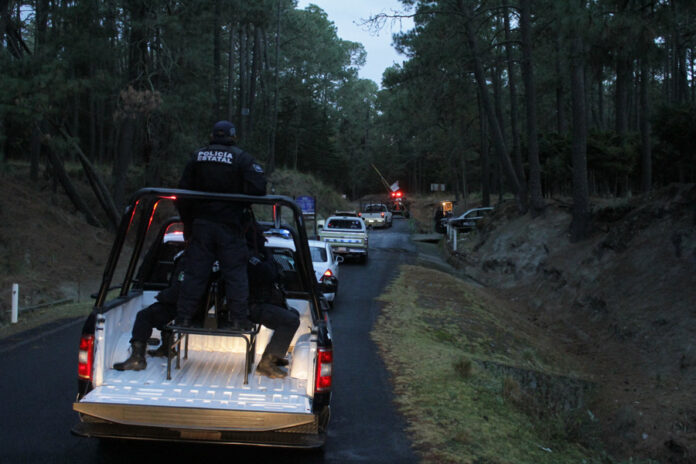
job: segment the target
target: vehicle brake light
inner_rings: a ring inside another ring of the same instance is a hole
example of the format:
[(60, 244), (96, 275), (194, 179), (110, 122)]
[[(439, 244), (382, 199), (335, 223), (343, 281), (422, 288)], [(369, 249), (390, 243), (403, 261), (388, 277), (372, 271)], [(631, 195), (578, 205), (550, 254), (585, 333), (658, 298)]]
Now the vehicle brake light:
[(315, 392), (326, 392), (330, 391), (332, 382), (332, 368), (333, 354), (331, 349), (319, 348), (318, 350), (316, 375), (315, 384)]
[(324, 273), (322, 278), (325, 277), (332, 277), (333, 275), (332, 271), (329, 269), (327, 269)]
[(93, 353), (94, 343), (94, 335), (83, 335), (80, 340), (78, 358), (78, 378), (92, 381), (92, 376), (94, 352)]
[(361, 217), (362, 215), (362, 214), (360, 211), (358, 214), (358, 217)]
[(385, 215), (385, 213), (383, 212), (381, 212), (381, 217), (384, 217)]

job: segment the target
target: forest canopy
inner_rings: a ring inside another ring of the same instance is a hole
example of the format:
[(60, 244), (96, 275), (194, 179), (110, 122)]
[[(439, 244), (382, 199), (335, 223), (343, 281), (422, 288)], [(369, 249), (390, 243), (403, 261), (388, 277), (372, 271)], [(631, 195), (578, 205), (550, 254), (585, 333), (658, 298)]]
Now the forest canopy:
[(478, 191), (485, 205), (493, 192), (514, 194), (521, 211), (541, 212), (546, 196), (572, 195), (576, 238), (587, 233), (590, 195), (626, 195), (673, 182), (696, 181), (696, 146), (693, 142), (696, 119), (695, 4), (670, 0), (601, 0), (562, 2), (550, 0), (402, 0), (402, 13), (381, 14), (367, 20), (364, 27), (379, 27), (404, 15), (414, 18), (413, 29), (393, 35), (393, 46), (404, 55), (404, 63), (386, 68), (380, 86), (357, 75), (367, 56), (363, 45), (341, 39), (327, 14), (314, 4), (300, 10), (293, 0), (232, 1), (110, 0), (99, 2), (34, 0), (20, 1), (0, 0), (0, 159), (28, 161), (32, 179), (37, 179), (42, 168), (58, 178), (64, 161), (75, 160), (109, 174), (101, 192), (109, 192), (118, 206), (134, 186), (175, 182), (179, 170), (193, 149), (205, 143), (213, 121), (227, 118), (237, 125), (241, 146), (255, 155), (270, 172), (280, 166), (316, 174), (352, 198), (383, 190), (371, 164), (410, 192), (428, 193), (431, 184), (442, 184), (457, 199)]

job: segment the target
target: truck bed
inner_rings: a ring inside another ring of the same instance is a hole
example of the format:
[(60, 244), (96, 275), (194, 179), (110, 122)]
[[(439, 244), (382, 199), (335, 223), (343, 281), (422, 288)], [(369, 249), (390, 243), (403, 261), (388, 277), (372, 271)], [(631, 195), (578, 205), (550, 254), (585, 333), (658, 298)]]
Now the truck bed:
[[(154, 300), (154, 293), (147, 292), (132, 298), (102, 316), (103, 322), (98, 324), (93, 389), (73, 405), (74, 409), (91, 418), (132, 425), (254, 430), (299, 424), (312, 421), (313, 363), (315, 346), (309, 328), (307, 306), (296, 300), (290, 301), (301, 314), (301, 327), (292, 341), (288, 376), (282, 379), (273, 379), (255, 374), (255, 369), (273, 331), (262, 327), (256, 338), (255, 358), (248, 379), (248, 384), (244, 384), (245, 344), (241, 338), (209, 335), (189, 335), (187, 360), (182, 352), (180, 369), (176, 369), (176, 358), (171, 361), (171, 380), (167, 380), (167, 358), (147, 356), (147, 368), (140, 371), (119, 371), (112, 368), (113, 364), (128, 358), (130, 331), (137, 312)], [(153, 336), (160, 336), (156, 329)]]
[[(147, 356), (147, 368), (142, 371), (119, 371), (112, 369), (106, 370), (103, 385), (96, 387), (80, 403), (102, 403), (156, 406), (173, 406), (218, 409), (308, 413), (312, 409), (306, 393), (307, 380), (288, 377), (284, 379), (271, 379), (251, 373), (248, 385), (243, 385), (244, 355), (240, 353), (227, 353), (189, 350), (188, 359), (181, 361), (181, 369), (176, 369), (172, 361), (172, 379), (166, 381), (167, 359)], [(257, 354), (254, 366), (260, 360)]]

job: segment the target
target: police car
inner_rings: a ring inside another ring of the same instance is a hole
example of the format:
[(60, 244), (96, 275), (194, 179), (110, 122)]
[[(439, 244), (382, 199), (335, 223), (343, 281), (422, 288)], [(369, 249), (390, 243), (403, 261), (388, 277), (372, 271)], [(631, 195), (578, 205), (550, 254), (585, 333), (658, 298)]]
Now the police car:
[[(103, 274), (103, 280), (92, 311), (86, 319), (80, 337), (77, 363), (78, 393), (72, 406), (79, 421), (71, 428), (74, 434), (85, 437), (315, 448), (322, 446), (326, 438), (330, 415), (333, 348), (327, 301), (322, 297), (311, 262), (311, 256), (300, 209), (292, 199), (280, 196), (249, 196), (168, 189), (147, 188), (136, 193), (125, 210)], [(262, 326), (251, 334), (231, 334), (205, 327), (189, 333), (175, 332), (175, 340), (185, 334), (185, 344), (179, 346), (176, 359), (148, 358), (146, 369), (119, 371), (111, 366), (127, 356), (133, 323), (139, 311), (153, 303), (159, 290), (168, 287), (176, 253), (182, 249), (182, 231), (171, 214), (174, 202), (181, 198), (232, 202), (253, 208), (255, 217), (271, 217), (276, 228), (286, 224), (290, 238), (268, 237), (274, 260), (286, 268), (283, 275), (288, 305), (300, 315), (300, 325), (291, 342), (288, 352), (288, 375), (284, 378), (271, 378), (256, 374), (255, 369), (272, 335), (272, 330)]]
[[(330, 245), (326, 242), (314, 240), (308, 240), (314, 272), (320, 290), (332, 307), (338, 290), (339, 280), (339, 264), (343, 261), (343, 257), (335, 254)], [(284, 270), (292, 270), (294, 265), (291, 259), (283, 260), (282, 255), (278, 250), (284, 248), (294, 251), (294, 246), (292, 240), (290, 240), (288, 231), (280, 229), (270, 229), (264, 233), (267, 240), (266, 247), (273, 250), (274, 258)]]

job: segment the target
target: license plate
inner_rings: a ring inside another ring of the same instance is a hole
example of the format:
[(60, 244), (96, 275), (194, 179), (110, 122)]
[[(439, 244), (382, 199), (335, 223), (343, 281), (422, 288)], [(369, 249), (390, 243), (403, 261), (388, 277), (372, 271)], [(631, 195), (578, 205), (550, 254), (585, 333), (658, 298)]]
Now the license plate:
[(336, 250), (338, 252), (347, 252), (347, 248), (345, 247), (337, 247)]

